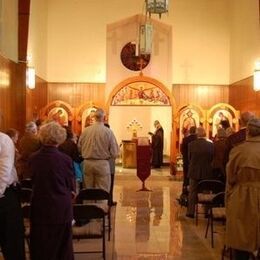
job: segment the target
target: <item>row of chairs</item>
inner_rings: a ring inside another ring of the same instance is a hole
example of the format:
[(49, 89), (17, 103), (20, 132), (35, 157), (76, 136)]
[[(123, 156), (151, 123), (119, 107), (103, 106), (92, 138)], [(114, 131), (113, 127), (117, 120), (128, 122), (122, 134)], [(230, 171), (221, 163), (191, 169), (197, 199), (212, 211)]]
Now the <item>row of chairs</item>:
[[(76, 198), (76, 202), (73, 206), (73, 211), (74, 223), (72, 227), (73, 238), (78, 240), (83, 239), (102, 239), (102, 250), (98, 251), (78, 251), (74, 253), (102, 253), (103, 259), (106, 259), (106, 228), (107, 226), (108, 232), (108, 240), (110, 240), (111, 226), (111, 211), (109, 203), (109, 193), (101, 189), (84, 189), (79, 192)], [(21, 191), (21, 201), (24, 219), (25, 233), (25, 238), (29, 246), (30, 230), (30, 204), (32, 192), (29, 182), (26, 182), (26, 186), (22, 184)], [(108, 219), (108, 225), (106, 226), (106, 219)]]
[[(216, 221), (221, 222), (224, 226), (226, 221), (225, 198), (225, 184), (220, 181), (216, 180), (204, 180), (198, 183), (198, 194), (196, 207), (195, 214), (196, 221), (196, 225), (198, 225), (199, 204), (204, 206), (206, 209), (205, 213), (207, 214), (207, 224), (205, 234), (205, 238), (207, 238), (210, 229), (211, 247), (214, 248), (214, 235), (215, 231), (214, 224)], [(233, 259), (232, 253), (232, 249), (228, 248), (224, 245), (222, 252), (221, 260), (224, 260), (226, 254), (228, 253), (229, 259)], [(260, 259), (259, 256), (257, 256), (251, 255), (251, 259)]]
[[(205, 238), (207, 238), (209, 229), (210, 228), (211, 247), (214, 248), (214, 232), (215, 234), (214, 225), (214, 221), (222, 221), (223, 224), (225, 224), (226, 217), (225, 210), (225, 185), (223, 182), (216, 180), (203, 180), (199, 182), (198, 186), (197, 205), (196, 203), (195, 213), (196, 225), (198, 225), (199, 205), (203, 206), (205, 210), (204, 214), (206, 214), (207, 220), (207, 225), (205, 234)], [(224, 259), (225, 250), (223, 248), (222, 253), (222, 259)]]

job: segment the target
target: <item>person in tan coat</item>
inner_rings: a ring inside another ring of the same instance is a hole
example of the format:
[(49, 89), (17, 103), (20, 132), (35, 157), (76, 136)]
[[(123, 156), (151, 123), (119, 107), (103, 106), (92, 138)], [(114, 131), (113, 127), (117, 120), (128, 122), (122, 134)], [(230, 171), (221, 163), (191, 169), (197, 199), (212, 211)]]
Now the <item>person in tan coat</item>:
[(251, 119), (247, 126), (247, 138), (245, 142), (235, 147), (231, 150), (229, 160), (226, 168), (227, 174), (226, 203), (226, 214), (227, 218), (226, 229), (226, 245), (234, 249), (235, 249), (235, 259), (249, 259), (251, 253), (256, 252), (260, 247), (260, 119)]

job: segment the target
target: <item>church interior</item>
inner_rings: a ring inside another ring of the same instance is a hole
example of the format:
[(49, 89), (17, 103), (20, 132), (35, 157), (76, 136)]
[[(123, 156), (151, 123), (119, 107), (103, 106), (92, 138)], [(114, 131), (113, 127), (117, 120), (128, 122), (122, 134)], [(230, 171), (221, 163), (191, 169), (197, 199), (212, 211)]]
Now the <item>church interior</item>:
[[(216, 134), (219, 122), (225, 117), (235, 132), (239, 130), (239, 121), (241, 113), (250, 111), (260, 118), (260, 0), (254, 0), (181, 0), (157, 1), (163, 3), (167, 2), (167, 11), (160, 14), (147, 12), (146, 3), (156, 1), (134, 0), (108, 0), (102, 1), (84, 0), (0, 0), (0, 131), (4, 132), (9, 128), (16, 128), (22, 136), (26, 123), (30, 121), (44, 122), (52, 119), (69, 126), (78, 137), (91, 119), (91, 113), (100, 107), (106, 112), (106, 119), (114, 133), (121, 150), (116, 169), (114, 195), (118, 205), (112, 209), (113, 221), (111, 241), (107, 241), (107, 259), (206, 259), (220, 259), (224, 245), (224, 236), (225, 230), (221, 223), (217, 225), (218, 233), (214, 234), (215, 244), (213, 249), (209, 238), (203, 238), (207, 221), (201, 218), (197, 227), (193, 220), (185, 218), (185, 210), (177, 204), (176, 199), (181, 192), (182, 182), (182, 167), (180, 148), (183, 137), (183, 130), (192, 126), (203, 126), (206, 130), (207, 138), (212, 139)], [(149, 138), (148, 132), (154, 131), (153, 122), (158, 119), (164, 130), (164, 166), (160, 169), (152, 169), (146, 185), (151, 191), (136, 192), (142, 186), (136, 175), (136, 151), (132, 140), (140, 137)], [(95, 247), (97, 242), (75, 241), (75, 251)], [(101, 259), (99, 254), (76, 254), (74, 259)]]

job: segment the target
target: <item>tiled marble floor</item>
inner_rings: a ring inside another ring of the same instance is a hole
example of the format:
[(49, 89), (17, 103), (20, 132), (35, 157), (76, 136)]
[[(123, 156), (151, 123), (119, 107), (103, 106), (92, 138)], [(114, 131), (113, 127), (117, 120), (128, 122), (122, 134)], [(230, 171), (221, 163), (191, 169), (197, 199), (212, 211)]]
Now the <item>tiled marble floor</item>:
[[(210, 260), (221, 259), (221, 250), (223, 246), (223, 239), (224, 227), (221, 225), (217, 225), (217, 232), (214, 236), (215, 240), (215, 249), (211, 248), (209, 238), (205, 239), (204, 236), (206, 225), (206, 220), (204, 217), (199, 220), (199, 225), (195, 226), (194, 220), (185, 218), (185, 209), (178, 206), (176, 199), (180, 193), (181, 187), (181, 182), (170, 177), (168, 168), (157, 170), (152, 170), (151, 176), (146, 182), (146, 187), (152, 191), (138, 191), (142, 186), (133, 169), (123, 169), (119, 167), (117, 170), (114, 193), (114, 198), (117, 202), (117, 206), (113, 207), (114, 225), (112, 240), (108, 243), (107, 259), (138, 260), (150, 259), (155, 260), (171, 259), (178, 260)], [(90, 241), (74, 243), (76, 251), (81, 243), (81, 247), (93, 247), (97, 242), (90, 243)], [(89, 255), (77, 255), (76, 260), (87, 259), (101, 259), (100, 255)]]

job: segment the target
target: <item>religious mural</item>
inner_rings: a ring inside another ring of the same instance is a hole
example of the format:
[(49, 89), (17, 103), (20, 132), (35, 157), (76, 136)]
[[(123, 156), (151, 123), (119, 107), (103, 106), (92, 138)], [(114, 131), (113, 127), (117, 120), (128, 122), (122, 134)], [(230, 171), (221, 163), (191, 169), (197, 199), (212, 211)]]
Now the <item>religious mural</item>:
[(68, 115), (64, 108), (58, 107), (54, 107), (56, 108), (51, 109), (48, 114), (48, 121), (54, 121), (58, 123), (63, 126), (67, 126), (68, 124)]
[(125, 86), (118, 91), (113, 98), (112, 101), (111, 105), (148, 105), (169, 106), (170, 104), (170, 100), (168, 96), (158, 87), (150, 83), (146, 82), (135, 82)]
[(89, 107), (91, 108), (87, 108), (82, 114), (82, 127), (81, 125), (82, 129), (81, 128), (82, 132), (86, 127), (92, 125), (94, 122), (94, 115), (97, 108), (93, 107)]
[(221, 126), (221, 121), (228, 121), (231, 127), (232, 125), (232, 117), (231, 113), (227, 110), (222, 109), (217, 111), (216, 111), (214, 115), (213, 116), (213, 123), (212, 134), (213, 138), (217, 133), (217, 131)]
[(182, 143), (182, 139), (192, 126), (198, 127), (199, 125), (200, 127), (200, 117), (199, 112), (192, 108), (187, 107), (189, 108), (183, 110), (180, 114), (180, 123), (179, 140), (180, 144)]

